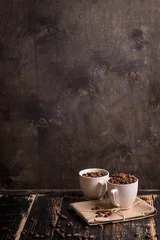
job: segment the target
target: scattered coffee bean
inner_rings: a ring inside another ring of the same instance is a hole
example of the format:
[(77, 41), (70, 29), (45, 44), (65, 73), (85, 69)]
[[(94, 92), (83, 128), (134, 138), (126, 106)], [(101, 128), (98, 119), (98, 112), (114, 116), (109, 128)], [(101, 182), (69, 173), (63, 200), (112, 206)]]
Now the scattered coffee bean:
[(60, 233), (60, 229), (58, 228), (56, 228), (55, 231), (56, 233)]
[(34, 238), (39, 238), (40, 237), (38, 233), (35, 233), (34, 236)]
[(48, 224), (50, 225), (50, 227), (54, 228), (55, 226), (56, 225), (52, 223)]
[(71, 234), (66, 234), (66, 237), (71, 237), (73, 235)]
[(93, 178), (106, 176), (106, 173), (104, 172), (99, 172), (101, 171), (97, 172), (88, 172), (83, 174), (83, 176), (88, 177), (92, 177)]
[(69, 222), (65, 225), (69, 227), (73, 227), (74, 224), (71, 222)]
[(94, 235), (91, 235), (87, 238), (91, 239), (94, 239)]
[(42, 234), (41, 236), (40, 234), (40, 238), (43, 239), (46, 237)]
[(37, 220), (33, 218), (31, 218), (30, 221), (32, 222), (36, 222)]
[(9, 229), (7, 227), (3, 227), (2, 226), (1, 230), (5, 231)]
[(94, 207), (90, 210), (99, 210), (101, 208), (97, 206)]
[(124, 184), (122, 185), (126, 184), (130, 184), (133, 183), (137, 181), (137, 179), (134, 175), (122, 173), (118, 173), (120, 174), (112, 175), (111, 178), (109, 180), (110, 183), (117, 184)]
[(34, 233), (33, 231), (30, 231), (29, 234), (30, 235), (32, 236)]
[(88, 226), (86, 225), (85, 224), (84, 229), (88, 229)]
[(45, 234), (46, 237), (50, 237), (50, 234), (48, 233)]
[(60, 232), (64, 233), (65, 232), (64, 229), (61, 229)]
[(60, 237), (63, 238), (65, 238), (65, 234), (64, 233), (60, 233)]
[(79, 237), (79, 233), (74, 233), (73, 236), (75, 237)]
[(65, 220), (69, 218), (68, 217), (62, 214), (61, 217), (64, 221)]

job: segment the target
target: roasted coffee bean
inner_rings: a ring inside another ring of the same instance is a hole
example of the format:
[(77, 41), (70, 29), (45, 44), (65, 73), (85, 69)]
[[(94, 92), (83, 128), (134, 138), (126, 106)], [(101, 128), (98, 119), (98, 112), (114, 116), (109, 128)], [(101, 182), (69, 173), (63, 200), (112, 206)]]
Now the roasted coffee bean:
[(55, 226), (56, 225), (52, 223), (48, 224), (50, 225), (50, 227), (54, 228)]
[(65, 238), (65, 234), (64, 233), (60, 233), (60, 237), (63, 238)]
[(124, 185), (125, 184), (129, 184), (133, 183), (137, 181), (137, 179), (134, 175), (122, 173), (118, 173), (120, 174), (112, 175), (111, 178), (109, 180), (110, 183), (116, 184), (120, 184)]
[(65, 220), (69, 218), (68, 217), (62, 214), (61, 217), (64, 221)]
[(29, 220), (32, 222), (36, 222), (36, 219), (32, 218)]
[(80, 234), (78, 233), (74, 233), (73, 236), (75, 237), (79, 237)]
[(93, 235), (91, 235), (87, 238), (92, 239), (94, 239), (95, 236)]
[(66, 237), (71, 237), (73, 235), (71, 234), (66, 234)]
[(61, 229), (60, 232), (64, 233), (65, 232), (64, 229)]
[(45, 235), (41, 234), (40, 237), (42, 239), (46, 238), (45, 237)]
[(88, 226), (86, 225), (85, 224), (84, 229), (88, 229)]
[(50, 234), (48, 233), (45, 234), (46, 237), (50, 237)]
[(3, 227), (2, 226), (1, 230), (5, 231), (9, 229), (7, 227)]
[(34, 236), (34, 238), (39, 238), (40, 237), (38, 233), (35, 233)]
[(30, 231), (29, 234), (30, 235), (32, 236), (34, 233), (33, 231)]
[(60, 229), (58, 227), (57, 229), (56, 227), (55, 232), (60, 233)]
[(82, 176), (89, 177), (93, 178), (106, 176), (106, 173), (104, 172), (99, 172), (101, 171), (97, 172), (89, 172), (82, 174), (84, 175)]
[(97, 206), (94, 207), (90, 210), (99, 210), (101, 208)]

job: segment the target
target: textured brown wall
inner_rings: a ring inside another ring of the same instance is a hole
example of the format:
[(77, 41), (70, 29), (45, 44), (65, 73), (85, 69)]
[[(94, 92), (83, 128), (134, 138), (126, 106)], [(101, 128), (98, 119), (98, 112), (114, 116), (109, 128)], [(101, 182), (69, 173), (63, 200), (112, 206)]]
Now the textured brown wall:
[(160, 188), (160, 98), (160, 1), (140, 0), (106, 0), (0, 0), (0, 128), (0, 179), (1, 187), (10, 188), (78, 188), (78, 170), (88, 167), (101, 167), (107, 169), (112, 173), (121, 171), (133, 173), (140, 178), (140, 188)]

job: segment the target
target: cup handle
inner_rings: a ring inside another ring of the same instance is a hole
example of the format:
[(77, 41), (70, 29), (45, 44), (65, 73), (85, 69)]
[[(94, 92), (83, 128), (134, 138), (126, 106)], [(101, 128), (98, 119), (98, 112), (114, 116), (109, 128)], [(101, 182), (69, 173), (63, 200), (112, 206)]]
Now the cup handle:
[(117, 202), (116, 197), (117, 193), (118, 195), (118, 190), (116, 189), (112, 189), (111, 192), (111, 200), (115, 206), (120, 207), (120, 204)]
[(106, 191), (106, 183), (103, 181), (101, 180), (97, 183), (99, 183), (101, 187), (100, 186), (100, 191), (99, 198), (102, 198), (104, 195)]

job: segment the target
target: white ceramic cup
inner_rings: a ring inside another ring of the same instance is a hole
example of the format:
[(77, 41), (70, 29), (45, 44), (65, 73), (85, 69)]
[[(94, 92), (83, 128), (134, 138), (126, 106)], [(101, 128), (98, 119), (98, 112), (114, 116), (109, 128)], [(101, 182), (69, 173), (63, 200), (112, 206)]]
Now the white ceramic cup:
[[(91, 200), (102, 199), (104, 196), (107, 190), (107, 182), (109, 177), (109, 173), (107, 170), (98, 168), (88, 168), (90, 169), (85, 169), (80, 171), (79, 174), (79, 179), (80, 185), (82, 192), (86, 198)], [(107, 175), (100, 177), (93, 178), (91, 177), (87, 177), (83, 176), (84, 173), (95, 172), (99, 172), (99, 171), (104, 173)]]
[(126, 208), (130, 207), (134, 202), (136, 198), (138, 190), (138, 178), (137, 181), (133, 183), (129, 184), (118, 184), (110, 183), (108, 179), (107, 185), (108, 189), (108, 195), (112, 204), (117, 207)]

